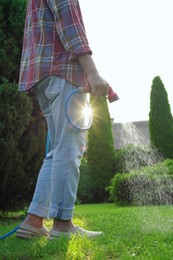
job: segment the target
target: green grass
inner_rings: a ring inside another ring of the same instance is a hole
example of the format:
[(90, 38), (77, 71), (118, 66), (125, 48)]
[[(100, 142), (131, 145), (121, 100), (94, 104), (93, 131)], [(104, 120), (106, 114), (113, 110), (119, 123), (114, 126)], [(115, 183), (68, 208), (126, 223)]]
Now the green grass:
[[(20, 260), (40, 259), (51, 260), (66, 259), (79, 260), (92, 259), (96, 260), (115, 259), (120, 259), (124, 260), (129, 259), (148, 259), (173, 260), (173, 209), (171, 206), (149, 207), (117, 207), (112, 204), (97, 204), (95, 205), (77, 205), (75, 209), (74, 223), (90, 230), (100, 230), (104, 232), (104, 236), (93, 239), (72, 237), (72, 239), (62, 238), (58, 240), (50, 241), (43, 237), (30, 240), (17, 239), (14, 233), (12, 236), (0, 241), (0, 259)], [(19, 224), (21, 220), (10, 220), (6, 221), (0, 221), (0, 235), (5, 234)], [(46, 227), (51, 227), (51, 220), (45, 222)]]

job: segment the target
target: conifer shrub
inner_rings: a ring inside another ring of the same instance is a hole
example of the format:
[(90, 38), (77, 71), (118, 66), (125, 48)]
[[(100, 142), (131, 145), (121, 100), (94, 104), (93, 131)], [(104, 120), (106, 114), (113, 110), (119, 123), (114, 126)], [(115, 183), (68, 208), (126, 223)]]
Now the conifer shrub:
[(168, 99), (168, 95), (161, 79), (158, 75), (157, 77), (154, 78), (151, 89), (150, 100), (149, 126), (151, 144), (157, 148), (165, 157), (166, 158), (173, 158), (173, 118), (171, 113), (170, 106)]
[(21, 208), (27, 203), (31, 201), (38, 173), (45, 151), (46, 127), (45, 122), (39, 108), (36, 98), (32, 94), (20, 93), (18, 91), (18, 83), (23, 37), (27, 0), (1, 0), (0, 3), (0, 211), (11, 210)]
[(16, 209), (19, 205), (24, 203), (25, 199), (25, 195), (28, 190), (28, 185), (29, 179), (27, 175), (25, 176), (23, 156), (23, 152), (19, 144), (20, 142), (21, 136), (25, 131), (28, 126), (31, 119), (32, 103), (27, 95), (18, 95), (18, 87), (16, 83), (10, 83), (5, 79), (1, 85), (0, 83), (0, 186), (1, 184), (0, 193), (0, 209), (4, 211), (5, 210)]
[(108, 200), (108, 195), (105, 189), (108, 184), (113, 176), (114, 172), (114, 155), (115, 157), (114, 142), (112, 128), (112, 122), (110, 116), (106, 97), (91, 97), (91, 104), (93, 112), (93, 122), (91, 127), (88, 132), (88, 144), (87, 151), (86, 155), (87, 155), (88, 164), (92, 178), (91, 177), (92, 185), (93, 202), (102, 202)]

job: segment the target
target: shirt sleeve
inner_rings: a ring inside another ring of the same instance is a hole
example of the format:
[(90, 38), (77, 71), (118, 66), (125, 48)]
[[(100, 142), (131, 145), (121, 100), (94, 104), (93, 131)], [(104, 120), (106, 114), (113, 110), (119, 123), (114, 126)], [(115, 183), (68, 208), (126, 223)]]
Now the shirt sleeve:
[(50, 9), (52, 10), (54, 17), (56, 25), (56, 29), (60, 39), (65, 49), (69, 54), (69, 60), (73, 60), (77, 58), (79, 55), (87, 53), (91, 55), (92, 53), (91, 49), (90, 49), (85, 30), (79, 5), (78, 0), (48, 0), (47, 3)]

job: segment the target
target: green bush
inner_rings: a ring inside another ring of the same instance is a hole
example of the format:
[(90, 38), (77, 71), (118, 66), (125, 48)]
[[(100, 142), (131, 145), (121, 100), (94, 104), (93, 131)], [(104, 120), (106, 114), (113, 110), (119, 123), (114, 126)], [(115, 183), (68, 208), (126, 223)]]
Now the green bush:
[(45, 121), (42, 116), (38, 107), (38, 103), (34, 104), (34, 102), (35, 97), (29, 97), (26, 93), (18, 94), (18, 85), (15, 83), (10, 83), (6, 80), (3, 80), (2, 84), (0, 84), (0, 160), (0, 207), (1, 211), (17, 209), (22, 207), (31, 200), (35, 184), (39, 169), (40, 168), (45, 151), (45, 140), (46, 132)]
[(115, 152), (115, 173), (125, 173), (129, 172), (134, 169), (139, 169), (142, 167), (147, 166), (151, 166), (163, 160), (162, 154), (161, 156), (156, 149), (149, 145), (136, 145), (132, 144), (134, 145), (129, 145), (125, 147), (120, 150)]
[(164, 163), (160, 163), (152, 167), (144, 167), (139, 170), (133, 171), (129, 173), (119, 173), (115, 175), (111, 181), (111, 185), (107, 188), (109, 192), (111, 200), (120, 205), (127, 206), (133, 205), (137, 206), (142, 205), (156, 205), (173, 204), (173, 176), (169, 174), (169, 168), (164, 161)]
[(23, 156), (19, 142), (21, 136), (25, 131), (28, 126), (31, 119), (32, 103), (27, 95), (19, 95), (17, 88), (18, 87), (16, 83), (10, 83), (5, 79), (1, 85), (0, 83), (0, 152), (0, 182), (1, 186), (0, 191), (0, 210), (8, 210), (13, 209), (23, 203), (28, 183), (27, 175), (25, 176)]
[(77, 199), (77, 203), (89, 203), (93, 202), (93, 195), (92, 190), (93, 182), (91, 172), (87, 161), (85, 157), (84, 156), (81, 162), (80, 171), (80, 179), (78, 189)]
[(93, 112), (93, 122), (91, 127), (88, 132), (88, 137), (87, 158), (89, 167), (92, 173), (92, 184), (93, 202), (104, 202), (108, 199), (108, 195), (106, 191), (105, 192), (105, 188), (109, 183), (114, 174), (114, 170), (113, 168), (115, 152), (113, 144), (112, 122), (109, 114), (108, 105), (106, 97), (91, 97), (91, 104)]
[(20, 61), (22, 45), (24, 27), (24, 23), (26, 11), (26, 4), (27, 0), (14, 0), (10, 1), (8, 0), (1, 0), (0, 3), (0, 79), (1, 76), (6, 77), (11, 83), (15, 80), (18, 81)]
[(22, 208), (24, 204), (29, 202), (31, 200), (37, 176), (45, 150), (45, 143), (46, 129), (45, 122), (39, 108), (35, 97), (24, 93), (19, 93), (17, 84), (19, 76), (19, 71), (23, 37), (27, 0), (1, 0), (0, 3), (0, 152), (0, 210), (2, 211)]
[(173, 175), (173, 160), (171, 159), (166, 159), (164, 162), (165, 168), (166, 166), (168, 170), (168, 174), (169, 174)]
[[(46, 124), (45, 120), (40, 111), (40, 109), (36, 98), (33, 94), (33, 96), (30, 96), (30, 101), (31, 101), (33, 105), (33, 109), (31, 115), (31, 119), (28, 126), (22, 134), (21, 134), (19, 142), (20, 152), (21, 150), (23, 160), (25, 175), (25, 181), (27, 184), (27, 188), (23, 193), (24, 198), (25, 196), (25, 203), (29, 203), (31, 201), (32, 197), (34, 191), (37, 178), (43, 159), (45, 155), (46, 136), (47, 132)], [(22, 95), (24, 94), (19, 94)]]

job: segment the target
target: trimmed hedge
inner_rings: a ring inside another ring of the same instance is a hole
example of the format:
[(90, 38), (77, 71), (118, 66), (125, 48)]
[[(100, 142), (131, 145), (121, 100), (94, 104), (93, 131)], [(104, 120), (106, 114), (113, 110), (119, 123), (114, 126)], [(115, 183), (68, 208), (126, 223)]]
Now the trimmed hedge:
[(165, 167), (167, 167), (168, 173), (169, 174), (173, 175), (173, 160), (171, 159), (166, 159), (164, 162)]
[(138, 145), (132, 144), (125, 147), (120, 150), (115, 152), (115, 173), (126, 173), (131, 171), (135, 169), (139, 169), (142, 167), (147, 166), (151, 166), (163, 160), (163, 156), (153, 147), (149, 145)]
[[(152, 205), (156, 205), (173, 204), (173, 181), (172, 168), (173, 162), (167, 161), (167, 159), (164, 163), (160, 163), (155, 166), (151, 167), (144, 167), (139, 170), (133, 171), (129, 173), (119, 173), (115, 175), (111, 181), (111, 185), (107, 189), (110, 195), (110, 199), (114, 201), (117, 204), (123, 206), (128, 206), (135, 205), (133, 206)], [(168, 166), (171, 165), (171, 168)]]

